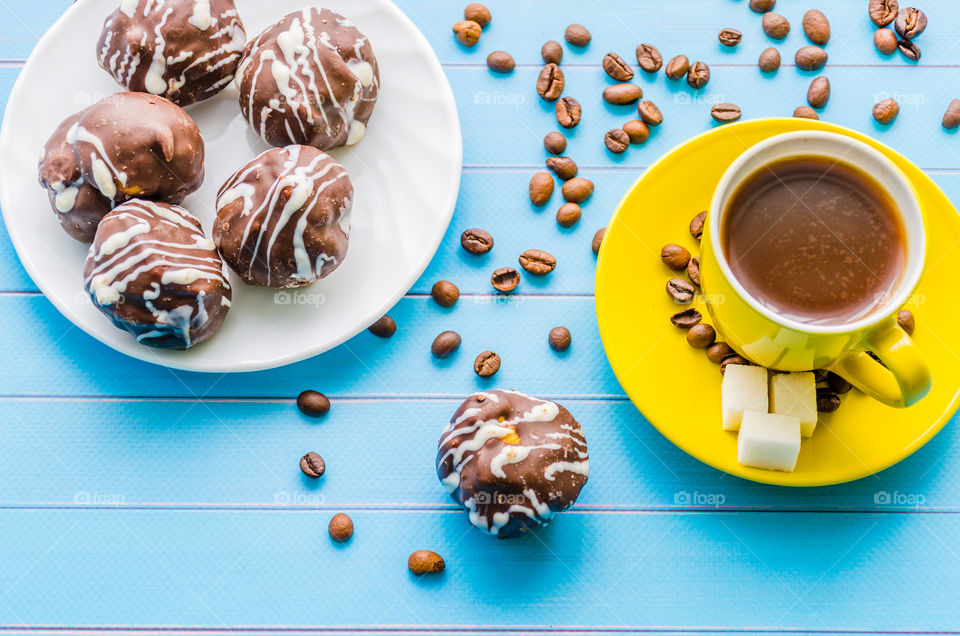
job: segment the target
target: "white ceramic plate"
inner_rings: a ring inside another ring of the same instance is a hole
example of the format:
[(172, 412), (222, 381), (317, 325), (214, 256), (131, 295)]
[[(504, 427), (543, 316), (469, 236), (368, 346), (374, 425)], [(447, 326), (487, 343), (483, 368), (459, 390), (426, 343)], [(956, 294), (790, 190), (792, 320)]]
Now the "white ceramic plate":
[[(94, 307), (82, 289), (82, 267), (88, 246), (69, 238), (59, 225), (36, 178), (36, 162), (43, 144), (62, 119), (101, 98), (122, 90), (97, 63), (94, 51), (104, 18), (117, 7), (118, 0), (80, 0), (44, 35), (20, 75), (8, 102), (0, 138), (0, 200), (6, 227), (25, 268), (40, 289), (67, 318), (84, 331), (117, 350), (143, 360), (181, 369), (209, 372), (255, 371), (291, 363), (326, 351), (365, 329), (395, 304), (420, 276), (436, 251), (450, 221), (458, 193), (462, 159), (461, 133), (453, 94), (438, 61), (421, 32), (388, 0), (323, 0), (317, 4), (347, 16), (370, 39), (380, 66), (381, 92), (365, 138), (355, 146), (330, 152), (349, 170), (356, 192), (349, 251), (343, 265), (327, 278), (307, 287), (283, 292), (248, 286), (233, 275), (234, 304), (221, 329), (209, 340), (188, 351), (164, 351), (139, 345), (131, 335), (118, 329)], [(234, 85), (214, 98), (186, 109), (200, 126), (206, 145), (206, 176), (204, 186), (185, 200), (184, 206), (200, 218), (208, 236), (213, 222), (216, 190), (234, 171), (269, 147), (254, 134), (240, 114)], [(249, 39), (286, 14), (309, 5), (310, 0), (236, 0)]]

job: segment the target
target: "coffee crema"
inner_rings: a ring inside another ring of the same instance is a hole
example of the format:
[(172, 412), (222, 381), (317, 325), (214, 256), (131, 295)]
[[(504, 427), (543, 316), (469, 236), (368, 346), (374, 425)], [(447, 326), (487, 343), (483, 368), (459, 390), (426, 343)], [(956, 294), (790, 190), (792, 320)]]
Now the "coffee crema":
[(775, 161), (754, 172), (741, 183), (727, 204), (722, 221), (721, 236), (725, 258), (736, 278), (753, 297), (769, 308), (789, 318), (808, 324), (845, 324), (869, 315), (887, 302), (899, 283), (906, 263), (906, 231), (898, 209), (886, 190), (872, 176), (842, 161), (820, 156), (798, 156)]

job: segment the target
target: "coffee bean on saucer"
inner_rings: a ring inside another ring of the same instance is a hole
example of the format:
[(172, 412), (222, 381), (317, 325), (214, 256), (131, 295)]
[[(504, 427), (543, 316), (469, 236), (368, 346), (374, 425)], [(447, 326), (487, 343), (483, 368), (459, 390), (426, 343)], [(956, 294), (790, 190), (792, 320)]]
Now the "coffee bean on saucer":
[(868, 12), (871, 19), (877, 27), (883, 27), (893, 22), (896, 18), (899, 11), (898, 0), (869, 0)]
[(565, 327), (559, 326), (554, 328), (549, 332), (548, 341), (550, 346), (554, 351), (561, 352), (566, 351), (571, 345), (572, 339), (570, 331)]
[(698, 61), (691, 65), (687, 73), (687, 82), (692, 88), (699, 89), (705, 86), (710, 81), (710, 69), (706, 63)]
[(711, 325), (700, 322), (689, 329), (686, 335), (687, 342), (693, 347), (705, 349), (714, 343), (716, 339), (716, 331)]
[(367, 329), (373, 334), (382, 338), (388, 338), (394, 335), (397, 329), (396, 322), (388, 315), (384, 315)]
[(330, 521), (328, 525), (328, 533), (332, 540), (341, 543), (348, 541), (353, 536), (354, 530), (354, 526), (351, 518), (347, 515), (343, 513), (337, 513)]
[(461, 337), (457, 332), (451, 331), (444, 331), (435, 338), (431, 346), (431, 352), (433, 356), (440, 359), (445, 358), (452, 354), (460, 347), (461, 341)]
[(880, 28), (875, 31), (874, 36), (874, 43), (877, 50), (884, 55), (890, 55), (898, 50), (898, 39), (895, 33), (888, 28)]
[(828, 55), (826, 51), (816, 46), (810, 45), (799, 48), (795, 55), (795, 63), (798, 68), (809, 71), (821, 69), (826, 63), (828, 59)]
[(499, 291), (504, 293), (511, 292), (517, 287), (520, 281), (520, 275), (514, 268), (504, 267), (494, 271), (491, 277), (491, 283), (493, 287)]
[(513, 71), (515, 67), (515, 61), (513, 57), (505, 51), (498, 50), (490, 53), (487, 58), (487, 64), (489, 69), (498, 73), (509, 73)]
[(921, 58), (921, 51), (918, 45), (912, 41), (903, 39), (898, 41), (897, 46), (903, 56), (912, 61), (919, 61)]
[(479, 255), (487, 253), (493, 248), (494, 244), (493, 238), (487, 231), (476, 228), (472, 228), (464, 231), (461, 235), (461, 246), (468, 252), (475, 255)]
[(542, 276), (550, 273), (555, 269), (557, 262), (554, 256), (545, 251), (537, 249), (528, 249), (520, 255), (519, 262), (523, 269), (529, 273), (538, 276)]
[(481, 26), (476, 22), (469, 20), (463, 20), (454, 24), (453, 31), (457, 40), (463, 45), (467, 47), (472, 47), (476, 45), (480, 38), (482, 30)]
[(688, 72), (690, 65), (687, 56), (683, 55), (678, 55), (668, 61), (664, 69), (665, 70), (665, 74), (669, 79), (678, 80), (684, 77)]
[(701, 286), (700, 267), (700, 261), (699, 257), (692, 257), (689, 262), (686, 269), (688, 277), (693, 284), (699, 287)]
[(610, 52), (605, 55), (602, 61), (602, 69), (613, 79), (622, 82), (626, 82), (630, 80), (634, 77), (634, 73), (627, 62), (620, 56), (614, 52)]
[(419, 550), (412, 553), (408, 558), (408, 568), (414, 575), (422, 575), (441, 572), (445, 567), (444, 561), (440, 555), (434, 552), (427, 550)]
[(762, 21), (762, 30), (768, 37), (779, 40), (786, 38), (790, 30), (790, 25), (788, 20), (783, 16), (777, 13), (769, 12), (764, 14)]
[(805, 105), (803, 105), (796, 108), (793, 114), (793, 117), (809, 119), (816, 120), (820, 120), (818, 113), (810, 107)]
[(825, 15), (820, 10), (812, 9), (803, 14), (802, 25), (804, 32), (809, 40), (813, 43), (821, 46), (826, 45), (830, 38), (831, 34), (831, 30), (829, 22)]
[(682, 329), (689, 329), (698, 324), (702, 320), (702, 316), (700, 312), (693, 308), (687, 308), (689, 309), (682, 310), (672, 315), (670, 319), (672, 324)]
[(674, 271), (683, 271), (687, 266), (691, 258), (690, 252), (685, 248), (676, 244), (667, 244), (662, 247), (660, 254), (660, 258), (665, 265)]
[(642, 121), (649, 126), (656, 126), (662, 123), (663, 119), (662, 113), (652, 101), (644, 100), (638, 103), (638, 113)]
[(915, 330), (915, 318), (913, 312), (907, 309), (902, 309), (897, 315), (897, 323), (907, 334), (912, 336)]
[(529, 183), (529, 197), (532, 204), (539, 207), (546, 204), (552, 196), (554, 189), (554, 181), (552, 176), (546, 172), (539, 172), (534, 174)]
[(500, 356), (494, 352), (490, 351), (484, 351), (478, 355), (474, 362), (474, 372), (480, 377), (489, 377), (495, 374), (499, 371), (501, 364)]
[(602, 96), (603, 100), (614, 105), (626, 105), (634, 103), (643, 96), (643, 91), (641, 87), (635, 84), (627, 83), (621, 83), (605, 87), (603, 91)]
[(630, 144), (630, 139), (626, 132), (620, 129), (612, 129), (605, 134), (604, 139), (604, 144), (609, 151), (615, 154), (620, 154), (626, 151)]
[(595, 234), (592, 241), (592, 250), (594, 254), (598, 254), (604, 237), (605, 236), (606, 228), (600, 228)]
[(901, 9), (894, 22), (894, 27), (898, 35), (904, 39), (910, 40), (920, 35), (925, 29), (927, 25), (927, 19), (925, 14), (922, 10), (912, 7)]
[(720, 367), (721, 374), (725, 374), (726, 367), (732, 364), (747, 365), (751, 364), (747, 360), (737, 355), (733, 355), (726, 358), (721, 362)]
[(810, 106), (814, 108), (823, 108), (829, 99), (830, 95), (830, 84), (829, 79), (825, 76), (819, 76), (812, 81), (808, 89), (807, 96), (807, 100)]
[(300, 468), (304, 475), (313, 478), (317, 478), (323, 475), (325, 471), (325, 463), (321, 456), (314, 452), (309, 452), (300, 459)]
[(563, 55), (563, 49), (561, 44), (554, 40), (550, 40), (545, 42), (541, 49), (541, 56), (544, 63), (558, 65), (561, 63)]
[(818, 412), (823, 413), (831, 413), (837, 410), (841, 403), (840, 397), (836, 392), (829, 388), (818, 388), (816, 391), (817, 407)]
[(648, 126), (641, 120), (633, 120), (626, 122), (621, 129), (626, 133), (631, 144), (643, 144), (648, 140), (650, 133)]
[(658, 49), (651, 44), (643, 43), (636, 48), (636, 57), (639, 65), (645, 72), (652, 73), (657, 72), (662, 66), (663, 62), (662, 57)]
[(313, 390), (305, 390), (299, 394), (297, 401), (297, 405), (300, 411), (304, 414), (311, 417), (319, 417), (325, 415), (330, 409), (330, 400), (323, 394)]
[(738, 30), (731, 28), (724, 28), (719, 32), (718, 39), (721, 44), (728, 47), (736, 47), (741, 41), (742, 37), (742, 33)]
[(719, 103), (711, 106), (711, 115), (714, 120), (723, 123), (733, 122), (739, 120), (741, 116), (741, 110), (737, 105), (730, 103)]
[(566, 149), (567, 145), (567, 141), (563, 134), (553, 131), (547, 134), (544, 138), (544, 147), (547, 152), (556, 155), (562, 154)]
[(828, 372), (827, 375), (827, 382), (831, 388), (837, 393), (842, 395), (848, 392), (852, 389), (852, 385), (845, 379), (836, 373)]
[(576, 177), (565, 182), (562, 187), (562, 193), (563, 197), (567, 202), (578, 203), (582, 203), (591, 197), (594, 191), (594, 185), (592, 181), (581, 177)]
[(899, 113), (899, 106), (896, 100), (892, 98), (888, 98), (876, 104), (873, 108), (873, 116), (876, 121), (882, 124), (890, 124), (895, 120)]
[(772, 72), (779, 69), (781, 62), (781, 57), (779, 51), (774, 47), (769, 47), (762, 52), (759, 58), (758, 65), (762, 72)]
[(580, 123), (581, 115), (581, 106), (575, 98), (567, 96), (557, 100), (555, 110), (557, 122), (563, 127), (568, 129), (576, 127)]
[(734, 350), (727, 344), (723, 342), (716, 342), (707, 348), (706, 353), (707, 356), (710, 361), (717, 364), (721, 364), (726, 359), (732, 356), (736, 355)]
[(584, 47), (588, 45), (592, 38), (591, 34), (583, 25), (577, 24), (571, 24), (566, 29), (564, 35), (565, 40), (571, 45), (579, 47)]
[(700, 241), (702, 237), (707, 211), (702, 211), (692, 219), (689, 225), (689, 230), (692, 237), (698, 241)]
[(580, 219), (582, 215), (582, 210), (578, 204), (574, 203), (564, 203), (559, 209), (556, 215), (557, 223), (563, 227), (568, 228), (576, 224)]
[(492, 18), (490, 10), (487, 7), (480, 3), (469, 3), (464, 10), (464, 19), (473, 21), (480, 25), (483, 29), (490, 24)]
[(750, 9), (758, 13), (762, 13), (767, 12), (773, 9), (777, 0), (750, 0), (749, 5)]
[(432, 287), (431, 294), (436, 303), (443, 307), (451, 307), (455, 305), (460, 296), (460, 290), (453, 282), (442, 280), (435, 283)]
[(546, 159), (546, 166), (555, 173), (557, 177), (563, 181), (567, 181), (575, 177), (578, 173), (578, 166), (573, 160), (568, 157), (550, 157)]
[(547, 63), (539, 73), (536, 86), (537, 91), (541, 98), (547, 101), (556, 101), (562, 94), (565, 85), (564, 74), (557, 64), (553, 63)]
[(676, 304), (687, 304), (691, 302), (696, 294), (696, 290), (693, 284), (685, 279), (677, 278), (673, 278), (668, 281), (666, 285), (666, 290)]
[(946, 129), (954, 129), (960, 126), (960, 99), (953, 99), (948, 106), (942, 120), (942, 126)]

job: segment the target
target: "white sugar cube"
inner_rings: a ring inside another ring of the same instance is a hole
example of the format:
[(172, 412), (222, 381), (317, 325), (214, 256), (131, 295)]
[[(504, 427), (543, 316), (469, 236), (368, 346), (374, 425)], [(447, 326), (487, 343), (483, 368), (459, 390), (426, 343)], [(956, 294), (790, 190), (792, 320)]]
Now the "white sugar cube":
[(746, 411), (743, 415), (738, 438), (738, 462), (743, 465), (762, 469), (792, 472), (796, 465), (801, 446), (801, 431), (800, 420), (795, 416), (789, 416), (750, 411)]
[(768, 392), (767, 369), (758, 366), (738, 365), (731, 364), (726, 366), (721, 387), (722, 409), (722, 421), (723, 429), (727, 431), (736, 431), (740, 429), (741, 419), (744, 412), (750, 410), (764, 413), (768, 411)]
[(812, 436), (816, 427), (818, 418), (815, 375), (811, 372), (780, 374), (772, 376), (770, 386), (770, 411), (775, 414), (796, 416), (800, 421), (802, 437), (807, 438)]

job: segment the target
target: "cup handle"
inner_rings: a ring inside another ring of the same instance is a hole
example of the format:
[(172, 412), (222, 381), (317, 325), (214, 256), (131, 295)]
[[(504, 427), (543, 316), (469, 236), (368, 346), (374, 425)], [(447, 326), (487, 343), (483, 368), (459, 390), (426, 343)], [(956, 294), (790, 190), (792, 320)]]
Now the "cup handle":
[[(875, 326), (867, 335), (861, 349), (848, 352), (828, 368), (868, 395), (888, 405), (901, 408), (914, 404), (929, 392), (932, 382), (930, 370), (918, 348), (909, 335), (901, 329), (893, 317)], [(864, 351), (872, 351), (884, 364), (879, 363)]]

